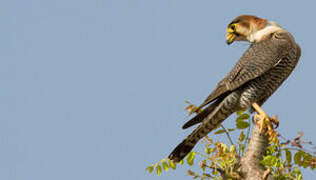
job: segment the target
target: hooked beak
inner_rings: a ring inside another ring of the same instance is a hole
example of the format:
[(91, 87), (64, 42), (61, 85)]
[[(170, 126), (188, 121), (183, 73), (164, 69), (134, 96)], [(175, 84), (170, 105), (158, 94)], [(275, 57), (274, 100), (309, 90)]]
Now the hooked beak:
[(227, 32), (226, 35), (226, 43), (229, 45), (235, 41), (236, 37), (236, 35), (232, 32)]

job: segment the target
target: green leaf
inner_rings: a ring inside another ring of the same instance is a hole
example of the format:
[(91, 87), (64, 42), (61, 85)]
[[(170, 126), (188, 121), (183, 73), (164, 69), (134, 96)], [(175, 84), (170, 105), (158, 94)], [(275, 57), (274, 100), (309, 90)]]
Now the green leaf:
[(297, 176), (299, 176), (301, 173), (299, 168), (298, 167), (294, 167), (292, 171), (292, 173), (296, 175)]
[(236, 151), (236, 146), (235, 145), (231, 145), (229, 150), (231, 153), (235, 153)]
[(195, 152), (192, 152), (192, 151), (188, 154), (187, 159), (187, 161), (188, 165), (192, 166), (194, 161), (195, 156)]
[(294, 163), (298, 165), (300, 164), (302, 156), (302, 152), (301, 151), (297, 151), (299, 152), (295, 153), (294, 158)]
[(183, 164), (183, 159), (178, 163), (181, 165)]
[(243, 113), (245, 114), (241, 114), (241, 115), (237, 117), (236, 121), (242, 121), (246, 120), (250, 118), (249, 114)]
[(275, 153), (275, 149), (274, 146), (268, 146), (267, 151), (267, 155), (273, 155), (271, 154)]
[(272, 160), (273, 156), (268, 155), (270, 156), (265, 156), (263, 160), (260, 162), (264, 165), (266, 165), (271, 166), (272, 164)]
[(160, 176), (162, 171), (162, 169), (160, 165), (159, 164), (156, 168), (157, 175)]
[(242, 144), (240, 148), (240, 151), (243, 153), (245, 149), (246, 145), (245, 147), (245, 144)]
[(238, 116), (239, 116), (245, 112), (244, 110), (241, 110), (236, 112)]
[(291, 164), (292, 156), (291, 150), (290, 152), (288, 149), (285, 149), (286, 161), (287, 159), (288, 164)]
[(217, 131), (213, 134), (220, 134), (225, 133), (225, 130), (221, 129)]
[(162, 163), (163, 168), (166, 172), (169, 171), (169, 167), (168, 163), (164, 160)]
[(311, 166), (311, 162), (313, 157), (312, 156), (312, 155), (305, 152), (304, 151), (303, 160), (303, 167), (306, 168), (310, 166)]
[(280, 164), (280, 159), (276, 157), (272, 160), (275, 160), (273, 162), (273, 166), (276, 167), (280, 167), (281, 163)]
[(211, 147), (207, 147), (206, 149), (205, 147), (205, 152), (206, 154), (210, 154), (212, 152), (212, 148)]
[(234, 131), (236, 130), (232, 128), (228, 128), (229, 133), (230, 132)]
[(220, 144), (220, 145), (224, 152), (229, 152), (229, 150), (227, 144), (223, 143)]
[[(221, 129), (213, 133), (216, 134), (220, 134), (225, 133), (225, 130), (223, 129)], [(229, 132), (231, 132), (235, 130), (235, 129), (230, 128), (226, 130)]]
[(245, 135), (243, 131), (242, 130), (238, 139), (240, 143), (241, 142), (245, 139)]
[(194, 161), (193, 160), (189, 160), (188, 162), (187, 160), (188, 165), (191, 166), (192, 166)]
[(251, 125), (249, 123), (242, 120), (238, 120), (237, 122), (236, 120), (236, 127), (239, 129), (245, 129), (249, 127)]
[(279, 165), (280, 163), (279, 164), (279, 159), (277, 157), (270, 155), (266, 156), (265, 156), (263, 160), (260, 162), (264, 165), (268, 166), (272, 167), (270, 166), (275, 166), (275, 167)]
[(187, 161), (188, 161), (192, 158), (193, 152), (192, 150), (190, 153), (189, 151), (189, 153), (186, 157)]
[(168, 158), (169, 166), (170, 167), (175, 170), (176, 168), (176, 163), (175, 163), (169, 159)]
[(149, 173), (150, 174), (153, 172), (154, 168), (153, 166), (148, 166), (146, 169)]

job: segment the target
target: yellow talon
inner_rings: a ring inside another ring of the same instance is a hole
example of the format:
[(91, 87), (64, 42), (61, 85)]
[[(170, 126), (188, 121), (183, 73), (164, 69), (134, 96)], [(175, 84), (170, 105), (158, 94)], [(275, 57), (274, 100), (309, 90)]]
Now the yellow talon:
[(270, 118), (257, 103), (253, 103), (252, 105), (255, 110), (256, 110), (257, 114), (254, 115), (255, 120), (257, 123), (259, 127), (260, 131), (260, 133), (263, 133), (266, 129), (270, 130), (273, 129), (273, 124), (272, 126), (271, 122), (274, 123), (278, 128), (279, 122), (277, 119), (277, 117), (275, 114), (273, 118)]
[(275, 129), (276, 128), (279, 126), (279, 122), (277, 118), (277, 115), (275, 115), (271, 118), (269, 119), (276, 125)]

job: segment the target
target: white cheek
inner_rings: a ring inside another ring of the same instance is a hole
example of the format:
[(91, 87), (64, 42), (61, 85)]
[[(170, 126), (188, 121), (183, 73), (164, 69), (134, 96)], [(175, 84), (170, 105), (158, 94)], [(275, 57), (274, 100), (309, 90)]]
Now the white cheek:
[(244, 35), (248, 34), (248, 31), (250, 31), (246, 28), (242, 26), (239, 28), (239, 33)]

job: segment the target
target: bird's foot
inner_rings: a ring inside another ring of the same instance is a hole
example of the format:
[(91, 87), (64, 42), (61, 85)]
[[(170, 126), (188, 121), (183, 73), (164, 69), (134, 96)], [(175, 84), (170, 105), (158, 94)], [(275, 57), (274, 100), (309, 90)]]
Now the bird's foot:
[(265, 128), (266, 130), (266, 125), (265, 120), (267, 117), (265, 115), (261, 114), (255, 114), (254, 116), (255, 122), (259, 127), (259, 128), (261, 135), (264, 131)]
[(278, 128), (279, 124), (279, 122), (277, 118), (277, 115), (274, 115), (271, 119), (270, 117), (270, 121), (275, 125), (274, 129)]
[(255, 110), (256, 110), (257, 114), (254, 115), (254, 118), (255, 122), (259, 127), (260, 132), (261, 134), (266, 131), (268, 130), (269, 131), (273, 129), (274, 129), (272, 123), (277, 127), (275, 127), (276, 129), (279, 125), (279, 120), (278, 122), (277, 117), (275, 114), (272, 118), (267, 115), (263, 110), (257, 103), (253, 103), (252, 105)]

